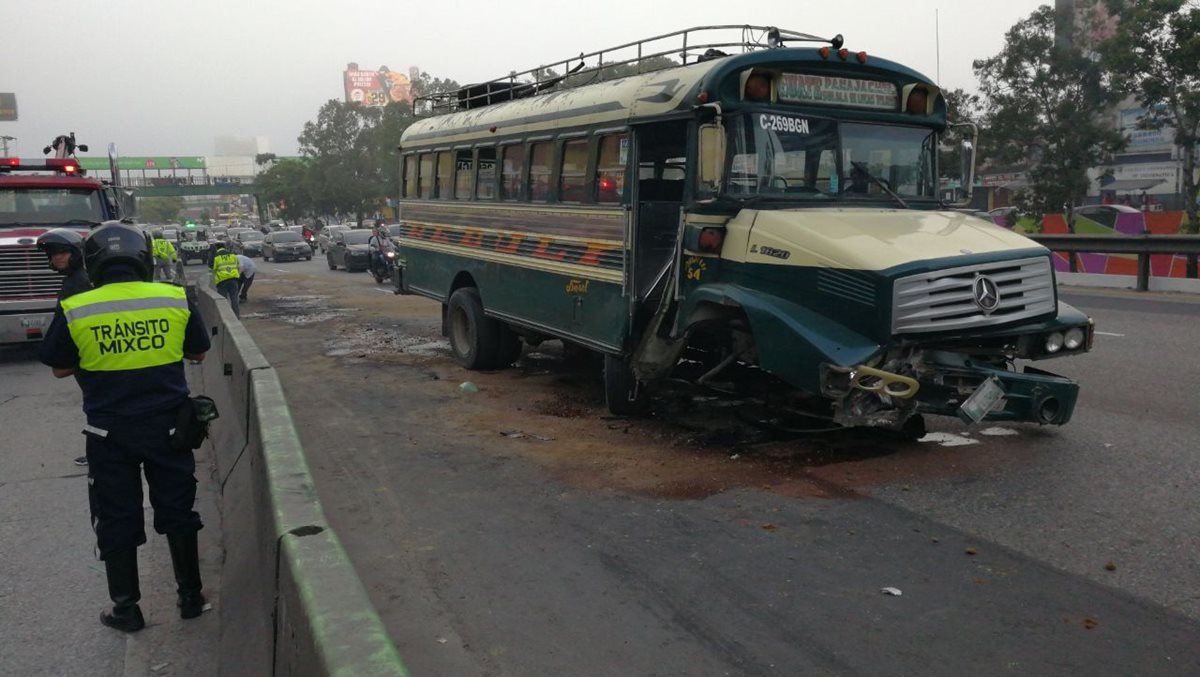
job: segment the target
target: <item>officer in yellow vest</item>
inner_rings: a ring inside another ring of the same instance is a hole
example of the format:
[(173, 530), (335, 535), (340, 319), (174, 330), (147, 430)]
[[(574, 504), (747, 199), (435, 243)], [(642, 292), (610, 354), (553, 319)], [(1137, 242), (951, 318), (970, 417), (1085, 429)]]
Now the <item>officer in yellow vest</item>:
[(196, 535), (202, 524), (194, 505), (196, 489), (195, 460), (191, 451), (173, 451), (169, 440), (180, 408), (188, 403), (189, 392), (182, 359), (202, 360), (211, 346), (202, 318), (181, 287), (151, 282), (153, 271), (151, 246), (139, 229), (111, 220), (92, 231), (83, 244), (85, 267), (96, 288), (62, 300), (41, 347), (41, 359), (60, 378), (75, 375), (82, 391), (89, 476), (89, 500), (99, 556), (104, 562), (113, 610), (101, 613), (101, 623), (129, 633), (143, 628), (136, 548), (145, 542), (141, 473), (144, 468), (157, 532), (166, 535), (174, 567), (181, 618), (195, 618), (204, 607)]
[(229, 252), (225, 245), (220, 245), (212, 258), (211, 268), (213, 272), (213, 283), (218, 293), (225, 297), (229, 300), (235, 316), (240, 317), (239, 293), (240, 285), (240, 274), (236, 255)]
[(161, 230), (155, 230), (153, 234), (153, 255), (157, 277), (162, 280), (168, 282), (173, 280), (173, 268), (177, 255), (174, 245), (165, 239)]

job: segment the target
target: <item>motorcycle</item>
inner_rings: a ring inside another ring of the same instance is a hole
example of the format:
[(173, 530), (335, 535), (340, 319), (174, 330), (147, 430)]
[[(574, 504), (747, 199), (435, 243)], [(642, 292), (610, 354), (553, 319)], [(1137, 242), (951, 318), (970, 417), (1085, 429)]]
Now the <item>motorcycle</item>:
[(394, 246), (388, 245), (381, 251), (374, 251), (370, 261), (369, 269), (378, 284), (382, 284), (391, 281), (396, 267), (396, 263), (397, 253)]

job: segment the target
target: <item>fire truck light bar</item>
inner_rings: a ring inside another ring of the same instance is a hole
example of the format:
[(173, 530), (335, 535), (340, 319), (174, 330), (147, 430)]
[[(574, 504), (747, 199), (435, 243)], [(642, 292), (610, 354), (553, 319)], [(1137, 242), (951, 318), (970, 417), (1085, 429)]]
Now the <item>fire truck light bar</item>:
[(51, 170), (61, 173), (73, 175), (78, 175), (83, 173), (77, 160), (72, 158), (51, 158), (35, 160), (24, 160), (14, 157), (2, 157), (0, 161), (0, 171), (7, 172), (15, 169), (24, 170)]

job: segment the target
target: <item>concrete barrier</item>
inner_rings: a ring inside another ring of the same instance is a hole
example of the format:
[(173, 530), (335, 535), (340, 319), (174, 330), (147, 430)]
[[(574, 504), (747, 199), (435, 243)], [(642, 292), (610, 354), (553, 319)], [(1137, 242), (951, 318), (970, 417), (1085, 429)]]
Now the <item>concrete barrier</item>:
[(214, 344), (203, 364), (188, 368), (194, 391), (213, 397), (221, 413), (209, 432), (220, 483), (225, 554), (219, 607), (221, 630), (219, 668), (220, 674), (329, 675), (407, 676), (407, 672), (338, 539), (326, 521), (279, 380), (225, 300), (207, 288), (192, 288)]

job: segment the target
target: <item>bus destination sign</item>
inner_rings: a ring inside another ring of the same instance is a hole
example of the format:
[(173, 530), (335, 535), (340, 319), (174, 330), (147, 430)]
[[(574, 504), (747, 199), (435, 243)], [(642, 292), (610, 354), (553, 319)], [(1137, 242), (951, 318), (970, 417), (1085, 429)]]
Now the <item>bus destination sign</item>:
[(833, 105), (882, 110), (898, 110), (899, 94), (895, 84), (888, 82), (875, 80), (807, 74), (784, 73), (778, 85), (778, 99), (791, 102)]

